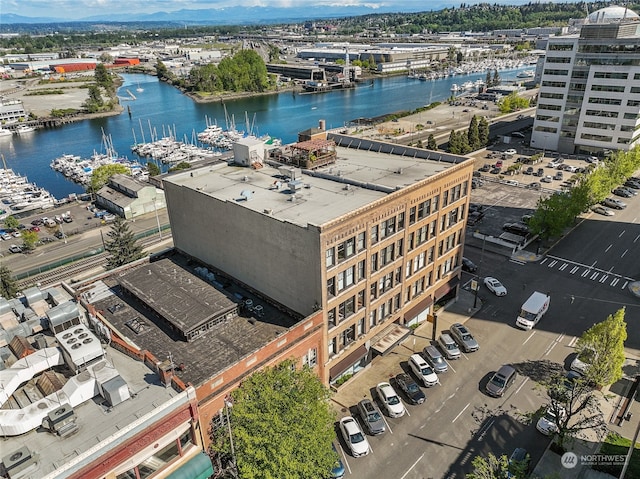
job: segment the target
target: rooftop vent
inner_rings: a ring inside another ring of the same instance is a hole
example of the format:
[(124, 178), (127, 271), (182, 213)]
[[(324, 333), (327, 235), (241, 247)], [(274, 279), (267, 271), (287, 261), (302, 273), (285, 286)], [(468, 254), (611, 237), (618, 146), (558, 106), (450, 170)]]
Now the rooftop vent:
[(72, 408), (69, 404), (63, 404), (63, 405), (52, 411), (43, 419), (43, 427), (61, 437), (67, 437), (77, 432), (78, 428), (76, 421), (76, 416)]
[(239, 202), (240, 201), (249, 201), (251, 200), (254, 193), (253, 191), (249, 190), (242, 190), (240, 194)]
[(271, 209), (264, 209), (263, 212), (264, 214), (271, 215), (273, 214), (273, 210)]
[(15, 451), (10, 453), (2, 458), (5, 469), (10, 479), (19, 479), (28, 477), (34, 473), (38, 468), (38, 457), (37, 453), (32, 453), (25, 445)]

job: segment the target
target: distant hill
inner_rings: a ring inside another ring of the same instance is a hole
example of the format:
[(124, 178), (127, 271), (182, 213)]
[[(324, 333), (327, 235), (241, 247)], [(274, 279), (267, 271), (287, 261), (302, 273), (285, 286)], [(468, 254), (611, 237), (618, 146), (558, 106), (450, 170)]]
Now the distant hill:
[[(30, 17), (14, 14), (0, 14), (0, 24), (33, 24), (87, 22), (146, 22), (176, 24), (203, 25), (227, 25), (260, 24), (295, 22), (297, 23), (309, 20), (339, 18), (382, 13), (399, 12), (407, 13), (424, 11), (425, 7), (411, 9), (389, 6), (378, 8), (374, 8), (367, 6), (344, 6), (336, 5), (316, 7), (312, 6), (298, 7), (240, 7), (197, 9), (184, 9), (172, 12), (159, 12), (124, 14), (106, 12), (98, 15), (74, 19), (62, 17)], [(439, 5), (429, 5), (429, 9), (444, 8)]]

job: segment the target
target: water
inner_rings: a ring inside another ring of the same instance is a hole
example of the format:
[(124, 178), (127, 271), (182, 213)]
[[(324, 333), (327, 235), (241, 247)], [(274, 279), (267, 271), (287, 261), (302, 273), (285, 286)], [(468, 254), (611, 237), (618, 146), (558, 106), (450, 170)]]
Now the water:
[[(136, 142), (148, 141), (175, 133), (177, 139), (195, 143), (197, 133), (205, 129), (207, 120), (226, 128), (229, 121), (233, 121), (237, 129), (247, 131), (247, 125), (254, 135), (268, 134), (287, 143), (296, 141), (298, 132), (318, 125), (318, 120), (325, 119), (327, 128), (337, 128), (352, 120), (362, 117), (373, 117), (401, 111), (409, 111), (449, 97), (452, 84), (485, 79), (485, 72), (430, 81), (421, 81), (403, 76), (375, 79), (369, 84), (364, 83), (353, 89), (319, 94), (298, 94), (286, 93), (241, 99), (219, 103), (198, 104), (175, 89), (152, 76), (123, 74), (124, 83), (118, 93), (121, 98), (127, 97), (126, 88), (135, 94), (137, 100), (121, 101), (125, 111), (118, 116), (77, 122), (57, 128), (45, 129), (21, 136), (0, 137), (0, 151), (3, 155), (7, 166), (50, 192), (57, 198), (84, 191), (83, 187), (72, 182), (49, 167), (51, 161), (65, 153), (88, 157), (95, 152), (105, 152), (103, 133), (110, 137), (117, 153), (130, 159), (138, 159), (131, 151), (131, 146)], [(500, 71), (501, 78), (506, 81), (513, 80), (520, 69)], [(137, 92), (138, 84), (145, 91)]]

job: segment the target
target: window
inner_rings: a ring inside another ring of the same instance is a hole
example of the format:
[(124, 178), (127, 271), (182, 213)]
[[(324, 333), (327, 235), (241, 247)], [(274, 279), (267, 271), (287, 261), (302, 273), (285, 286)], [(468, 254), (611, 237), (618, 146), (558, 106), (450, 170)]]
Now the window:
[(395, 258), (394, 254), (395, 244), (391, 244), (385, 248), (380, 251), (380, 266), (383, 267), (392, 262)]
[(379, 228), (378, 225), (374, 225), (371, 229), (370, 238), (371, 236), (371, 244), (374, 244), (378, 242), (378, 232)]
[(357, 323), (357, 333), (358, 337), (359, 337), (365, 334), (365, 318), (363, 317), (364, 318), (360, 318)]
[(357, 267), (358, 281), (365, 279), (366, 275), (366, 260), (360, 260), (362, 261), (358, 262)]
[(445, 192), (444, 190), (442, 197), (443, 195), (442, 203), (443, 201), (443, 207), (445, 207), (448, 205), (449, 199), (449, 191), (447, 190)]
[(362, 290), (358, 292), (357, 297), (357, 307), (358, 311), (362, 309), (366, 306), (365, 301), (365, 290)]
[(378, 298), (378, 290), (376, 282), (370, 285), (370, 300), (372, 301)]
[(629, 74), (625, 73), (604, 71), (596, 71), (594, 74), (594, 78), (606, 78), (613, 79), (626, 80)]
[(369, 326), (370, 328), (374, 327), (377, 323), (377, 310), (375, 309), (370, 311), (369, 320)]
[(410, 208), (409, 223), (410, 225), (415, 223), (416, 221), (416, 207), (412, 207)]
[(373, 253), (371, 256), (371, 262), (370, 260), (371, 267), (371, 271), (372, 273), (378, 270), (378, 253)]
[(395, 217), (382, 222), (380, 226), (380, 239), (383, 239), (395, 233), (396, 227), (396, 219)]
[(337, 246), (337, 255), (338, 261), (342, 261), (354, 255), (355, 253), (355, 246), (356, 242), (355, 237), (353, 237), (342, 243)]
[(414, 249), (414, 232), (410, 232), (408, 236), (408, 243), (407, 250), (410, 251)]
[(335, 297), (336, 292), (335, 285), (335, 277), (332, 277), (327, 279), (327, 293), (329, 298)]
[(352, 266), (339, 273), (337, 277), (338, 279), (337, 284), (337, 288), (339, 292), (345, 289), (354, 284), (355, 280), (354, 279), (355, 270), (355, 266)]
[(307, 366), (312, 368), (316, 366), (317, 364), (317, 350), (314, 348), (312, 348), (308, 350), (307, 354), (304, 355), (302, 360), (303, 366)]
[(335, 327), (337, 325), (336, 318), (336, 310), (337, 309), (333, 308), (327, 311), (327, 320), (329, 328)]
[(362, 232), (358, 234), (357, 239), (357, 247), (358, 251), (363, 251), (366, 247), (366, 232)]
[(397, 221), (398, 230), (400, 230), (404, 229), (405, 214), (406, 213), (403, 212), (399, 213)]
[(425, 225), (415, 231), (416, 245), (417, 247), (427, 241), (428, 237), (428, 227), (429, 226)]
[(341, 342), (341, 343), (343, 347), (347, 346), (353, 342), (355, 341), (355, 325), (352, 325), (352, 326), (348, 328), (340, 334)]
[(328, 354), (330, 357), (335, 355), (337, 352), (337, 341), (336, 337), (334, 337), (329, 340), (328, 347)]
[(353, 296), (348, 299), (339, 305), (338, 310), (338, 315), (340, 322), (352, 316), (355, 312), (355, 296)]
[(335, 248), (331, 247), (326, 250), (326, 266), (329, 267), (333, 266), (335, 263)]
[(440, 217), (440, 230), (441, 232), (445, 230), (446, 228), (446, 215), (444, 215)]

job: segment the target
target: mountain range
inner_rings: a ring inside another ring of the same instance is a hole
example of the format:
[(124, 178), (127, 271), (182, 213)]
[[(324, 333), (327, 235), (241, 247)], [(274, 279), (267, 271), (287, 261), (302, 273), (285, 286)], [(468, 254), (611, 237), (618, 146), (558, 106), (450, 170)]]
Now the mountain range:
[(171, 12), (130, 13), (107, 13), (74, 19), (59, 17), (30, 17), (14, 14), (0, 14), (0, 23), (5, 25), (12, 24), (41, 24), (83, 22), (117, 22), (161, 22), (190, 25), (231, 25), (300, 22), (310, 20), (327, 19), (396, 12), (409, 13), (428, 10), (438, 10), (446, 6), (442, 5), (429, 4), (429, 8), (416, 8), (412, 10), (404, 7), (388, 7), (375, 8), (364, 5), (335, 6), (273, 7), (240, 7), (197, 9), (184, 9)]

